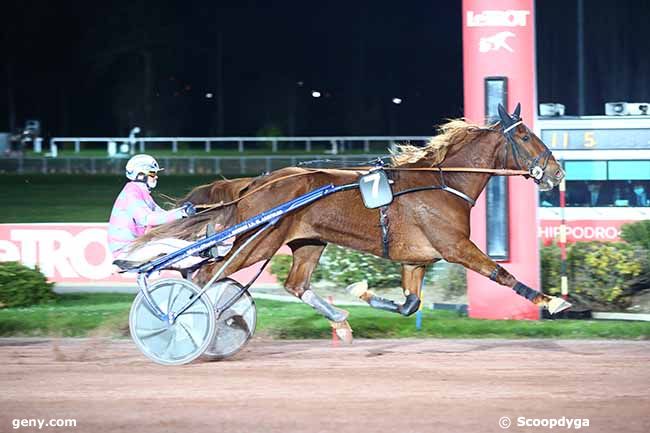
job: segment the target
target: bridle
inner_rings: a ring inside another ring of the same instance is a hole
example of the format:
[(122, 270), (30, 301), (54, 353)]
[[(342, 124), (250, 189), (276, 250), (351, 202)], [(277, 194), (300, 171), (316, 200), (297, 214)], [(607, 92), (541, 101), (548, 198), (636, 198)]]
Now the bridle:
[[(544, 149), (541, 153), (536, 156), (531, 155), (517, 143), (514, 137), (514, 131), (516, 127), (523, 124), (522, 120), (518, 119), (512, 124), (506, 127), (502, 127), (500, 131), (506, 139), (506, 144), (504, 147), (504, 154), (503, 167), (505, 168), (507, 163), (509, 150), (512, 150), (513, 159), (518, 169), (522, 169), (522, 160), (524, 168), (528, 171), (528, 176), (532, 177), (536, 184), (540, 184), (552, 153), (550, 149), (542, 142)], [(524, 125), (528, 134), (530, 134), (530, 130)]]

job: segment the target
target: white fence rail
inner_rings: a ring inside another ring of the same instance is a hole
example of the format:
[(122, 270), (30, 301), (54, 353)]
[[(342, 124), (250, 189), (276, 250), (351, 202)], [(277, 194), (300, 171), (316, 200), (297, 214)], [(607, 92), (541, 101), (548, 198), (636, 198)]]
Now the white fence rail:
[(50, 146), (55, 145), (59, 147), (67, 143), (72, 145), (75, 153), (80, 153), (84, 144), (95, 143), (106, 143), (108, 152), (109, 143), (127, 144), (130, 148), (130, 153), (138, 152), (142, 153), (147, 151), (147, 144), (156, 143), (169, 144), (171, 152), (177, 153), (179, 149), (179, 143), (202, 143), (206, 152), (211, 152), (214, 144), (236, 144), (238, 152), (242, 153), (246, 152), (246, 144), (258, 143), (271, 144), (271, 150), (274, 154), (279, 151), (281, 146), (288, 143), (302, 143), (306, 152), (311, 152), (313, 143), (320, 143), (330, 147), (328, 153), (335, 154), (345, 152), (347, 148), (362, 150), (366, 153), (370, 152), (372, 143), (381, 143), (392, 147), (395, 143), (414, 142), (424, 142), (430, 138), (425, 136), (315, 136), (313, 137), (55, 137), (50, 139)]

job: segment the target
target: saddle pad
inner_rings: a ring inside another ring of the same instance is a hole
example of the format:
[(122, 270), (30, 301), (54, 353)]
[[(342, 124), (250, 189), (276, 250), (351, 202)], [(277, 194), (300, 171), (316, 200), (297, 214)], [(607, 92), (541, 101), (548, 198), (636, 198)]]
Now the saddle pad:
[(386, 172), (382, 170), (374, 170), (367, 174), (359, 177), (359, 187), (365, 207), (373, 209), (388, 205), (393, 201), (393, 194)]

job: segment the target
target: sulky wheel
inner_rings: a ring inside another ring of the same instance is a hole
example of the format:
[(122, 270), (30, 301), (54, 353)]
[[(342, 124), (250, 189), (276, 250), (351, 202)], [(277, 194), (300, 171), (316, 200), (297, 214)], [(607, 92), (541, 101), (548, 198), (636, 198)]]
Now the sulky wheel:
[[(214, 338), (216, 327), (216, 321), (212, 304), (206, 294), (197, 299), (188, 309), (177, 317), (174, 323), (170, 324), (167, 318), (159, 318), (150, 308), (141, 291), (136, 297), (130, 311), (129, 324), (132, 338), (138, 347), (148, 358), (157, 363), (167, 365), (178, 365), (191, 362), (202, 354)], [(149, 287), (150, 296), (163, 313), (167, 314), (170, 310), (177, 313), (188, 301), (196, 296), (201, 291), (196, 285), (186, 280), (171, 278), (158, 280)]]
[[(252, 296), (246, 291), (229, 309), (221, 313), (217, 320), (217, 330), (211, 343), (204, 353), (203, 358), (207, 360), (220, 360), (231, 356), (238, 352), (247, 342), (254, 333), (256, 325), (256, 307)], [(216, 312), (243, 288), (237, 281), (227, 278), (218, 281), (209, 288), (207, 292)]]

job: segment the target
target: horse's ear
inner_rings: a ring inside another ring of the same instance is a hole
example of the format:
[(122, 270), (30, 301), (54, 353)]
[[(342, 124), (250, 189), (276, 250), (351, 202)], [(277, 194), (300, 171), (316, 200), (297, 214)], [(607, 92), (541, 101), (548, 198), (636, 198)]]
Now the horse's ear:
[(502, 124), (504, 128), (510, 126), (513, 122), (511, 118), (501, 103), (498, 106), (498, 113)]
[(521, 110), (521, 105), (522, 104), (518, 103), (513, 113), (513, 117), (517, 119), (519, 119), (522, 117), (520, 116)]

